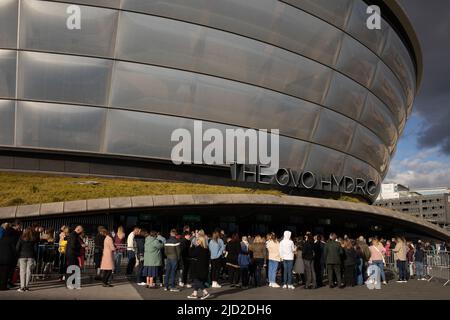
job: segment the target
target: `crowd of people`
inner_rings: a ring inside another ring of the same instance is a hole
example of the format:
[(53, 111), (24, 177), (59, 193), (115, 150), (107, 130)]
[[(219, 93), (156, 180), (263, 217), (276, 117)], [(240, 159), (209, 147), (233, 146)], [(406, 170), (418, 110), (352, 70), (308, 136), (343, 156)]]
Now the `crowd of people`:
[[(332, 232), (326, 240), (322, 235), (308, 232), (293, 239), (291, 231), (285, 231), (282, 236), (271, 233), (265, 235), (241, 236), (236, 233), (228, 234), (218, 228), (208, 235), (202, 230), (192, 230), (187, 225), (181, 230), (172, 229), (166, 239), (160, 232), (134, 227), (127, 236), (123, 227), (110, 231), (100, 225), (93, 239), (93, 258), (97, 280), (101, 281), (104, 287), (113, 287), (111, 281), (113, 273), (121, 273), (122, 259), (127, 256), (126, 274), (139, 285), (152, 289), (162, 288), (171, 292), (178, 292), (182, 288), (193, 288), (188, 298), (208, 298), (210, 289), (219, 288), (224, 284), (243, 289), (262, 286), (292, 290), (296, 288), (315, 289), (327, 285), (331, 288), (337, 287), (342, 288), (365, 284), (370, 288), (380, 289), (381, 285), (387, 283), (385, 268), (387, 259), (395, 261), (398, 272), (398, 282), (403, 283), (414, 277), (418, 280), (425, 280), (424, 261), (426, 251), (447, 250), (446, 243), (434, 245), (419, 240), (415, 243), (408, 242), (402, 236), (387, 240), (376, 237), (351, 239), (345, 235), (341, 238)], [(44, 277), (53, 270), (58, 270), (60, 280), (65, 280), (68, 266), (84, 267), (86, 250), (89, 245), (82, 226), (77, 226), (70, 231), (69, 226), (62, 226), (58, 232), (35, 225), (24, 228), (17, 222), (12, 224), (5, 223), (0, 226), (0, 290), (5, 290), (14, 286), (15, 278), (20, 278), (19, 292), (28, 291), (32, 272), (37, 268)], [(15, 272), (17, 265), (20, 272)]]

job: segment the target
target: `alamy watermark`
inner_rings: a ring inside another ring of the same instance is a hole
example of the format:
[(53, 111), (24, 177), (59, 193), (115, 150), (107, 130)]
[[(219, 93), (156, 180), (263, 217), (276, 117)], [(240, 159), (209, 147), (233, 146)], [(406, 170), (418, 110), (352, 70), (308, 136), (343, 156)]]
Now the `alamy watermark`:
[(178, 143), (172, 148), (171, 159), (174, 164), (197, 164), (220, 165), (229, 165), (233, 163), (260, 164), (267, 166), (267, 170), (275, 172), (279, 169), (279, 129), (271, 129), (269, 133), (267, 129), (245, 129), (241, 128), (220, 130), (216, 128), (209, 128), (203, 131), (203, 122), (199, 120), (194, 120), (193, 132), (184, 128), (179, 128), (173, 131), (171, 135), (171, 141)]
[(69, 30), (81, 30), (81, 10), (80, 6), (76, 5), (71, 5), (67, 7), (66, 12), (69, 15), (66, 21), (66, 25)]
[(66, 285), (68, 289), (80, 289), (81, 287), (81, 270), (79, 266), (75, 265), (69, 265), (67, 269), (67, 274), (69, 275), (66, 280)]
[(380, 7), (375, 5), (372, 5), (367, 7), (366, 13), (370, 15), (367, 19), (366, 21), (366, 25), (369, 30), (380, 30), (381, 28), (381, 12)]

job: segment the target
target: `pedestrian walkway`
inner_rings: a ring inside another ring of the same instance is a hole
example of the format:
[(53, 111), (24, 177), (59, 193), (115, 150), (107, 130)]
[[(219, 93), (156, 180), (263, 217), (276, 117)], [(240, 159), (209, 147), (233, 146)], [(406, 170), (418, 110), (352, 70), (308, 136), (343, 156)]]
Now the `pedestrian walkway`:
[[(393, 300), (397, 299), (416, 300), (435, 300), (450, 299), (450, 286), (443, 287), (441, 282), (433, 281), (429, 282), (423, 281), (411, 280), (407, 283), (401, 283), (391, 282), (380, 290), (369, 290), (364, 286), (343, 289), (323, 287), (315, 290), (307, 290), (300, 288), (293, 290), (276, 289), (267, 287), (254, 288), (245, 290), (230, 287), (226, 285), (219, 289), (210, 289), (211, 299), (230, 300), (355, 300), (368, 299)], [(67, 290), (61, 282), (53, 281), (38, 282), (31, 287), (32, 291), (23, 293), (11, 290), (6, 292), (0, 292), (0, 300), (16, 299), (49, 300), (92, 300), (96, 299), (107, 300), (187, 300), (186, 296), (192, 293), (191, 289), (184, 289), (177, 293), (164, 291), (163, 289), (147, 289), (130, 282), (124, 277), (119, 277), (113, 280), (114, 288), (103, 288), (99, 282), (89, 283), (84, 283), (81, 290)], [(91, 282), (87, 280), (82, 282)]]

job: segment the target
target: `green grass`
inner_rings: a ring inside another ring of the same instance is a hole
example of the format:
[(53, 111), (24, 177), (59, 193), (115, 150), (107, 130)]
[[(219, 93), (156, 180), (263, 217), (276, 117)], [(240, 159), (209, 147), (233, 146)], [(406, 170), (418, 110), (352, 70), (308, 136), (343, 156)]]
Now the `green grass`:
[[(36, 174), (14, 173), (4, 173), (0, 172), (0, 207), (40, 203), (111, 197), (146, 195), (198, 194), (214, 194), (233, 193), (282, 195), (282, 192), (277, 190), (265, 190), (236, 187), (231, 187), (186, 183), (144, 181), (128, 179), (114, 179), (91, 177), (76, 177)], [(95, 181), (100, 183), (96, 185), (76, 184), (84, 181)]]

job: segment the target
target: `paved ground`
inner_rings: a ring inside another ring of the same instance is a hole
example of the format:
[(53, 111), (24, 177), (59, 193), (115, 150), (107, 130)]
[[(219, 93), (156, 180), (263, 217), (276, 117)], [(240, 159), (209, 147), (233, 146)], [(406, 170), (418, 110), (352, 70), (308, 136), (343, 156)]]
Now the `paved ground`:
[[(341, 289), (330, 289), (326, 287), (314, 290), (306, 290), (299, 288), (292, 290), (277, 289), (266, 287), (243, 290), (225, 286), (220, 289), (211, 289), (212, 299), (229, 300), (260, 300), (264, 299), (285, 300), (319, 300), (342, 299), (346, 300), (369, 299), (405, 299), (409, 300), (422, 299), (450, 299), (450, 285), (443, 287), (442, 283), (434, 281), (429, 282), (425, 281), (410, 280), (407, 284), (402, 284), (391, 282), (380, 290), (368, 290), (365, 286)], [(191, 289), (184, 289), (178, 293), (167, 292), (161, 289), (148, 289), (144, 287), (140, 287), (130, 282), (125, 277), (114, 279), (114, 288), (104, 288), (97, 282), (92, 282), (88, 279), (83, 280), (82, 290), (67, 290), (63, 284), (57, 281), (48, 281), (37, 283), (31, 286), (31, 292), (20, 293), (14, 290), (0, 292), (0, 300), (20, 299), (59, 300), (91, 300), (95, 299), (112, 300), (156, 300), (160, 299), (175, 300), (185, 299), (191, 293)]]

